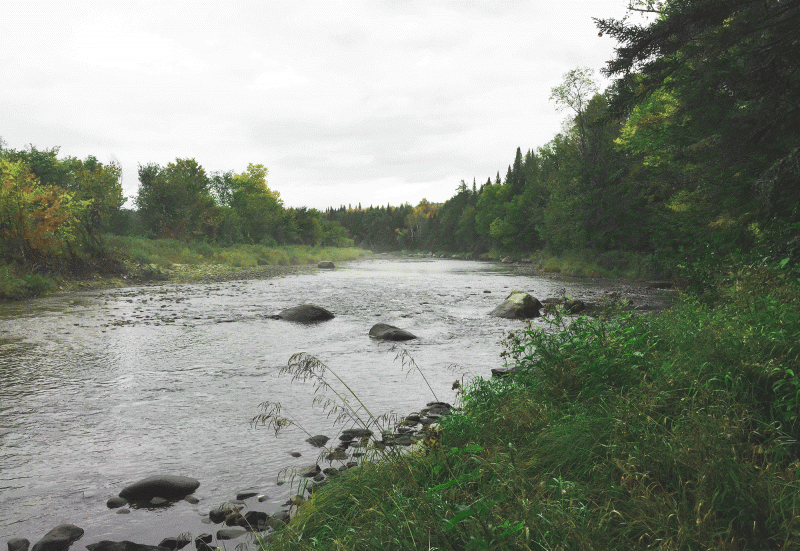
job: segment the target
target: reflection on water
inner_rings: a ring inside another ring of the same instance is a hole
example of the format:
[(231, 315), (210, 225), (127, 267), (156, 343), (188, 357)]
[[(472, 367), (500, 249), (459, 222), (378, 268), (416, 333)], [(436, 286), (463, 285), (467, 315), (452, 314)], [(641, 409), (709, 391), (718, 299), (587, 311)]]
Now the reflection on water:
[[(202, 516), (243, 488), (256, 488), (270, 496), (261, 509), (274, 513), (288, 497), (290, 488), (274, 484), (283, 467), (313, 463), (318, 453), (298, 430), (278, 437), (249, 425), (260, 401), (278, 401), (312, 434), (336, 434), (323, 413), (311, 409), (312, 387), (290, 383), (277, 373), (294, 352), (313, 354), (343, 377), (372, 411), (409, 413), (433, 399), (421, 378), (404, 373), (390, 345), (367, 337), (371, 325), (381, 321), (412, 331), (419, 339), (402, 344), (427, 376), (439, 400), (453, 401), (452, 380), (486, 375), (500, 365), (501, 339), (522, 323), (486, 316), (512, 289), (521, 288), (543, 300), (565, 287), (569, 295), (593, 301), (608, 291), (618, 291), (639, 301), (655, 300), (619, 283), (588, 286), (583, 282), (546, 279), (522, 275), (511, 266), (464, 261), (432, 260), (374, 260), (341, 265), (337, 269), (269, 279), (202, 285), (170, 285), (109, 290), (0, 306), (0, 541), (23, 536), (35, 542), (53, 526), (67, 521), (86, 529), (81, 546), (106, 538), (156, 544), (164, 537), (215, 531), (219, 526), (202, 524)], [(133, 510), (125, 516), (105, 508), (105, 501), (131, 482), (156, 473), (182, 474), (200, 479), (198, 506), (181, 501), (167, 510)], [(334, 320), (307, 326), (271, 319), (273, 313), (304, 302), (313, 302), (337, 314)], [(295, 451), (303, 454), (298, 460), (288, 454)]]

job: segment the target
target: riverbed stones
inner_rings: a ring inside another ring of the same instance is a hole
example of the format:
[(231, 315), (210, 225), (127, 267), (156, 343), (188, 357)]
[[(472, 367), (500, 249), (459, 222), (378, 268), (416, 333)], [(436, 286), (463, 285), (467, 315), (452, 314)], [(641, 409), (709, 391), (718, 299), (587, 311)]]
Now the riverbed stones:
[(8, 547), (8, 551), (28, 551), (30, 544), (29, 540), (22, 538), (14, 538), (7, 542)]
[(403, 329), (383, 323), (377, 323), (369, 330), (369, 336), (373, 338), (392, 341), (404, 341), (418, 338), (415, 335)]
[(250, 531), (256, 531), (260, 532), (265, 530), (269, 518), (267, 512), (257, 511), (249, 511), (244, 516), (244, 522), (239, 525)]
[(353, 428), (349, 429), (346, 429), (342, 431), (339, 437), (340, 441), (351, 441), (355, 439), (360, 439), (372, 436), (373, 432), (367, 429), (359, 428)]
[(199, 481), (191, 477), (171, 475), (160, 475), (149, 477), (141, 480), (123, 489), (118, 496), (131, 501), (149, 501), (156, 497), (167, 499), (181, 499), (188, 495), (193, 493), (200, 485)]
[(109, 509), (115, 509), (124, 506), (129, 502), (124, 498), (116, 496), (118, 497), (113, 497), (107, 500), (106, 504)]
[(277, 316), (278, 318), (287, 321), (306, 323), (311, 323), (330, 320), (335, 317), (333, 313), (324, 308), (311, 304), (303, 304), (281, 311)]
[(512, 319), (526, 319), (539, 317), (539, 310), (543, 307), (539, 300), (525, 292), (520, 290), (514, 290), (508, 296), (505, 301), (496, 307), (490, 314), (490, 316)]
[(217, 531), (217, 540), (230, 540), (238, 538), (247, 534), (247, 530), (235, 529), (222, 529)]
[(167, 537), (161, 541), (158, 545), (160, 547), (164, 547), (174, 551), (179, 550), (191, 543), (190, 539), (183, 537)]
[(320, 261), (318, 264), (318, 268), (323, 269), (335, 269), (335, 266), (333, 262), (329, 261)]
[(215, 508), (217, 509), (212, 509), (209, 513), (209, 518), (213, 523), (217, 524), (223, 522), (227, 516), (227, 512), (220, 508)]
[(40, 540), (33, 546), (32, 551), (65, 551), (84, 534), (84, 530), (74, 525), (66, 524), (61, 524), (52, 529)]
[(315, 464), (303, 467), (300, 467), (295, 470), (296, 475), (308, 478), (312, 478), (319, 474), (321, 470), (320, 466), (318, 464)]
[(244, 490), (236, 493), (236, 500), (245, 500), (259, 495), (259, 492), (256, 490)]
[(328, 436), (322, 435), (316, 435), (305, 440), (309, 443), (313, 446), (319, 448), (324, 446), (330, 440)]

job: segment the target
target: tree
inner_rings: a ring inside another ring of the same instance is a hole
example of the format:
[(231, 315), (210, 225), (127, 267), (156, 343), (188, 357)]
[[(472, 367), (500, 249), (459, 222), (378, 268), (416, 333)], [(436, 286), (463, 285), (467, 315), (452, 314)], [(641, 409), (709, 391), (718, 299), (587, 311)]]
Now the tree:
[(46, 186), (41, 184), (25, 162), (0, 159), (0, 231), (3, 237), (0, 250), (5, 257), (32, 266), (58, 252), (57, 247), (61, 245), (68, 245), (76, 239), (78, 220), (90, 202), (76, 200), (73, 194), (57, 186)]
[(575, 120), (579, 135), (582, 154), (586, 149), (586, 123), (583, 118), (590, 99), (598, 92), (598, 87), (593, 78), (594, 70), (587, 67), (574, 69), (564, 74), (562, 84), (552, 89), (550, 99), (555, 102), (558, 110), (569, 108), (575, 112)]
[(221, 215), (215, 208), (215, 202), (209, 186), (209, 180), (203, 168), (193, 159), (178, 159), (163, 168), (153, 163), (139, 167), (139, 176), (140, 184), (139, 193), (135, 201), (144, 225), (154, 236), (187, 240), (196, 237), (203, 236), (213, 238), (221, 221)]

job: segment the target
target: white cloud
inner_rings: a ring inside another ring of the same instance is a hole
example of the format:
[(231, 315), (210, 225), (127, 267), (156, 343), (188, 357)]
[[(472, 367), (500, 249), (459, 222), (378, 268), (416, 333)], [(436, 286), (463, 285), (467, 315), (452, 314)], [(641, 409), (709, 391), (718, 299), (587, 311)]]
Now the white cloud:
[(0, 35), (0, 135), (14, 148), (61, 146), (61, 154), (121, 161), (126, 195), (136, 194), (138, 164), (167, 163), (178, 157), (193, 157), (209, 171), (244, 170), (250, 161), (270, 167), (269, 185), (280, 192), (288, 206), (361, 205), (446, 200), (461, 180), (482, 182), (511, 163), (517, 146), (525, 150), (543, 145), (559, 131), (563, 117), (547, 99), (566, 71), (581, 65), (598, 69), (612, 56), (613, 41), (598, 37), (590, 17), (620, 17), (625, 12), (623, 0), (565, 0), (561, 2), (372, 1), (176, 2), (2, 2)]

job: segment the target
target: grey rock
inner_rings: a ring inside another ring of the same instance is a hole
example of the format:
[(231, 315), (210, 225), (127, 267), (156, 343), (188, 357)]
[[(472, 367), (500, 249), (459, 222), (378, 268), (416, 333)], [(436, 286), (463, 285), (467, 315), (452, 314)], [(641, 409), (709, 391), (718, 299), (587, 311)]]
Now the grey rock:
[(277, 314), (279, 318), (288, 321), (305, 323), (309, 323), (329, 320), (335, 317), (334, 314), (324, 308), (310, 304), (301, 305), (286, 309)]
[(221, 529), (216, 533), (217, 540), (230, 540), (238, 538), (249, 533), (245, 530), (237, 529)]
[(383, 323), (377, 323), (369, 330), (369, 336), (373, 338), (394, 341), (404, 341), (418, 338), (408, 331)]
[(108, 500), (106, 504), (109, 509), (113, 509), (121, 507), (127, 504), (129, 502), (125, 499), (120, 497), (113, 497)]
[(196, 479), (184, 476), (166, 475), (159, 475), (146, 478), (135, 483), (123, 489), (118, 495), (130, 501), (148, 501), (155, 497), (160, 497), (166, 499), (181, 499), (187, 495), (191, 494), (200, 486), (200, 482)]
[(236, 499), (239, 500), (245, 500), (255, 496), (259, 495), (259, 492), (255, 490), (247, 490), (239, 492), (236, 495)]
[(168, 500), (164, 498), (160, 497), (153, 497), (149, 502), (152, 506), (156, 506), (157, 507), (162, 506), (168, 503)]
[(173, 550), (173, 551), (181, 549), (190, 543), (191, 543), (191, 539), (186, 539), (173, 537), (169, 537), (162, 540), (158, 545), (160, 547), (164, 547)]
[(225, 521), (226, 526), (238, 526), (240, 522), (244, 520), (244, 518), (242, 514), (238, 512), (234, 512), (226, 516)]
[(30, 544), (29, 540), (22, 538), (14, 538), (7, 542), (8, 547), (8, 551), (28, 551)]
[(131, 513), (130, 509), (126, 509), (120, 509), (116, 511), (116, 514), (129, 514)]
[(250, 511), (245, 514), (243, 522), (239, 525), (250, 531), (256, 531), (260, 532), (266, 529), (269, 518), (267, 512), (255, 511)]
[(209, 513), (209, 517), (212, 522), (216, 524), (223, 522), (228, 514), (223, 510), (218, 508), (210, 511)]
[(64, 551), (68, 549), (74, 541), (78, 540), (84, 533), (84, 530), (76, 526), (68, 524), (62, 524), (52, 529), (40, 540), (33, 546), (32, 551)]
[(295, 458), (297, 457), (301, 457), (302, 454), (299, 452), (291, 452), (288, 454)]
[(191, 504), (197, 504), (199, 503), (199, 499), (193, 496), (189, 495), (184, 498), (184, 502), (185, 501)]
[(321, 470), (320, 465), (315, 464), (308, 466), (304, 467), (296, 468), (295, 473), (299, 476), (310, 478), (315, 477)]
[(330, 440), (328, 436), (322, 435), (315, 435), (305, 440), (310, 444), (315, 447), (322, 447)]
[(543, 306), (537, 299), (522, 291), (518, 290), (513, 290), (506, 299), (506, 300), (494, 309), (490, 314), (491, 316), (512, 319), (526, 319), (539, 317), (539, 311)]
[(335, 267), (334, 263), (330, 261), (322, 261), (318, 263), (318, 268), (323, 269), (334, 269)]
[(269, 518), (268, 523), (269, 527), (275, 528), (281, 525), (289, 522), (290, 518), (290, 514), (286, 511), (279, 511), (274, 514)]

